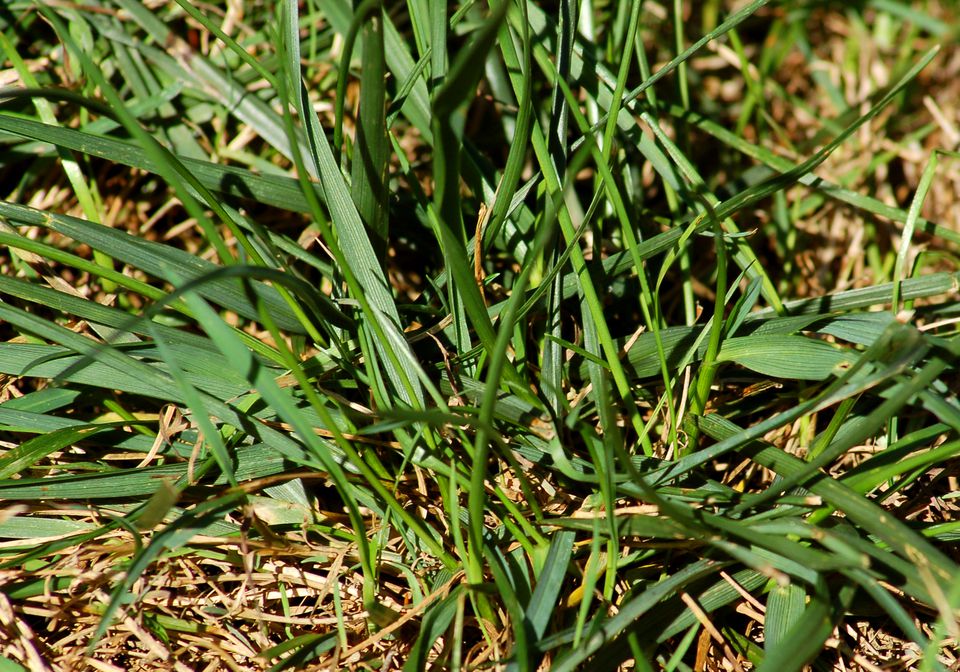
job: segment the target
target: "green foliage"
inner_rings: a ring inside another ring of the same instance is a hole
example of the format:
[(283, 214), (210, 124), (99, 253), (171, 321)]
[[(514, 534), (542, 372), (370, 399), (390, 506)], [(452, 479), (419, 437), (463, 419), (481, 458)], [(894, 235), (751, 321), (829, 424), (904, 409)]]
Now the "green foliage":
[[(282, 584), (284, 618), (264, 621), (247, 643), (270, 669), (376, 661), (367, 639), (393, 648), (408, 669), (472, 667), (482, 651), (512, 670), (615, 669), (629, 659), (642, 669), (691, 670), (705, 618), (716, 659), (738, 652), (743, 664), (771, 671), (832, 664), (828, 640), (863, 611), (936, 670), (960, 619), (956, 521), (904, 516), (914, 496), (954, 511), (956, 494), (938, 474), (960, 454), (956, 311), (958, 232), (920, 214), (952, 152), (932, 150), (905, 210), (886, 191), (866, 189), (906, 145), (935, 132), (913, 99), (929, 72), (944, 63), (937, 40), (958, 30), (915, 4), (876, 1), (847, 9), (846, 19), (878, 44), (902, 37), (901, 51), (878, 49), (884, 83), (842, 87), (818, 61), (815, 25), (825, 8), (757, 0), (724, 16), (721, 4), (561, 3), (557, 14), (529, 1), (366, 3), (248, 3), (242, 21), (228, 8), (118, 0), (79, 5), (13, 2), (0, 15), (0, 47), (22, 87), (0, 91), (0, 145), (7, 178), (0, 208), (4, 274), (0, 279), (0, 371), (12, 382), (0, 405), (0, 500), (18, 502), (0, 517), (1, 566), (24, 574), (7, 596), (13, 603), (39, 595), (36, 567), (63, 584), (62, 552), (126, 534), (131, 544), (110, 552), (120, 572), (97, 579), (111, 596), (80, 643), (95, 657), (121, 617), (148, 600), (143, 585), (170, 559), (216, 556), (251, 573), (270, 555), (311, 556), (329, 578), (317, 608), (336, 625), (321, 633), (294, 616)], [(145, 610), (141, 621), (166, 645), (206, 624)], [(858, 258), (828, 236), (827, 219), (838, 211), (862, 250)], [(742, 601), (765, 611), (765, 629), (751, 630), (733, 608)], [(834, 247), (835, 261), (811, 274), (803, 265), (821, 244)], [(168, 404), (185, 416), (172, 433)], [(341, 580), (360, 585), (352, 604)], [(197, 539), (226, 539), (214, 552)], [(45, 70), (32, 64), (59, 49)]]

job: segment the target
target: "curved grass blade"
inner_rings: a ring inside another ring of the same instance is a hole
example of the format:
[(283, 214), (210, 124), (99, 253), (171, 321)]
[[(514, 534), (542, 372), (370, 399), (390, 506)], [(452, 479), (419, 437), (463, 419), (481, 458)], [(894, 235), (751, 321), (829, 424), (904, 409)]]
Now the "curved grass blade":
[(725, 339), (717, 358), (718, 362), (730, 361), (770, 377), (809, 380), (822, 380), (834, 375), (839, 375), (856, 361), (856, 355), (820, 340), (799, 336), (758, 335)]
[[(309, 213), (310, 207), (296, 178), (268, 174), (255, 174), (248, 170), (177, 155), (177, 159), (207, 189), (231, 197), (242, 198), (283, 209)], [(153, 157), (136, 144), (91, 132), (92, 123), (83, 130), (48, 125), (34, 120), (0, 114), (0, 130), (32, 140), (47, 143), (153, 173), (160, 174), (161, 168)], [(42, 90), (35, 94), (51, 97), (57, 92)], [(315, 193), (322, 197), (319, 186), (314, 184)]]
[(621, 606), (617, 614), (608, 619), (598, 615), (597, 631), (586, 639), (578, 648), (561, 655), (556, 659), (552, 668), (556, 672), (571, 672), (577, 669), (592, 656), (597, 654), (614, 639), (621, 635), (641, 617), (663, 599), (675, 593), (689, 583), (721, 570), (728, 564), (710, 560), (699, 560), (687, 566), (643, 591)]

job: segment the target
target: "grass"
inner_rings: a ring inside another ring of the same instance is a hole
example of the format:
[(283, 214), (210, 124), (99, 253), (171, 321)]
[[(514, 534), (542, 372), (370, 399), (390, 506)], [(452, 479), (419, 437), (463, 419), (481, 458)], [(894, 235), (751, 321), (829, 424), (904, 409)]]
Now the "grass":
[(960, 448), (957, 217), (957, 22), (947, 2), (531, 3), (346, 2), (189, 4), (117, 0), (112, 3), (7, 3), (0, 12), (1, 90), (0, 311), (0, 641), (3, 670), (551, 669), (650, 670), (954, 669), (960, 635), (956, 466)]

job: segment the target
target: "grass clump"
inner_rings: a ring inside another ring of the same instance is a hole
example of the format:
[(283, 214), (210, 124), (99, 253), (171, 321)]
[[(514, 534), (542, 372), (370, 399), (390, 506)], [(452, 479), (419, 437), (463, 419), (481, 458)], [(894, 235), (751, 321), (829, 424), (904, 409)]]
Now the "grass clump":
[(117, 0), (113, 3), (8, 3), (0, 14), (5, 79), (0, 116), (3, 159), (0, 395), (0, 641), (10, 669), (639, 669), (648, 670), (952, 669), (958, 662), (957, 506), (958, 405), (956, 130), (950, 118), (957, 85), (956, 23), (947, 3), (534, 3), (320, 2), (204, 5)]

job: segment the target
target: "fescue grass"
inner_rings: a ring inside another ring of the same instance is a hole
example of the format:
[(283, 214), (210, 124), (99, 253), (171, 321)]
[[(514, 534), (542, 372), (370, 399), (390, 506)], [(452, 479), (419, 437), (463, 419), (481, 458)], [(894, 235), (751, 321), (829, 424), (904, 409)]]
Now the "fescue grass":
[(11, 2), (0, 8), (2, 200), (0, 204), (0, 374), (0, 641), (3, 670), (156, 669), (748, 670), (956, 669), (960, 634), (958, 329), (958, 86), (960, 26), (952, 3), (654, 2), (309, 2), (192, 4), (94, 1), (80, 4)]

